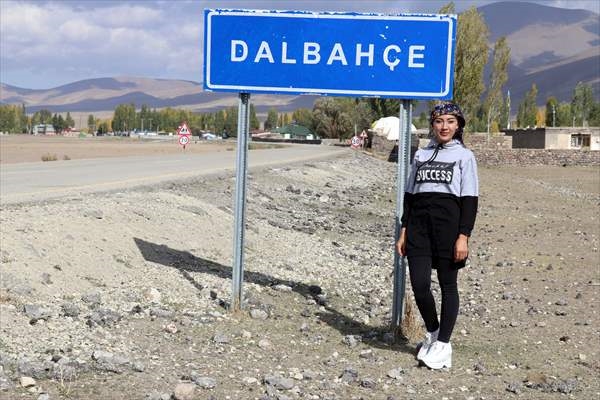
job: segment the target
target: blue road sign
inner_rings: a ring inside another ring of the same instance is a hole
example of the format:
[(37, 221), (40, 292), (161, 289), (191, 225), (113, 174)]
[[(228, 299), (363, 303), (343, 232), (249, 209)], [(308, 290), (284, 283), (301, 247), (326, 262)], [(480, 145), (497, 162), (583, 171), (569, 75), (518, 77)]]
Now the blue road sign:
[(387, 15), (347, 13), (320, 13), (289, 11), (233, 10), (207, 9), (205, 13), (204, 52), (204, 90), (257, 93), (314, 94), (348, 96), (370, 96), (412, 99), (448, 99), (452, 97), (456, 23), (456, 15), (414, 14)]

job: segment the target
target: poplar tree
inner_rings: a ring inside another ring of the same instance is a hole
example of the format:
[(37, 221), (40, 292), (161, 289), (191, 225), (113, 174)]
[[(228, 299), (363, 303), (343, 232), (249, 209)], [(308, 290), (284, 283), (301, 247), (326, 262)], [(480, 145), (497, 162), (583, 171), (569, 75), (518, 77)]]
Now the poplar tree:
[(250, 103), (250, 111), (249, 120), (250, 130), (255, 130), (260, 128), (260, 123), (258, 119), (256, 114), (256, 110), (254, 104)]
[(265, 130), (273, 129), (277, 127), (278, 117), (278, 113), (276, 109), (272, 107), (268, 110), (267, 119), (265, 122)]
[(518, 110), (517, 119), (517, 123), (519, 127), (532, 127), (536, 125), (537, 107), (537, 87), (534, 82), (531, 87), (531, 88), (526, 94), (524, 99), (520, 104)]
[(571, 105), (572, 116), (574, 117), (574, 124), (581, 126), (587, 124), (590, 116), (590, 112), (594, 104), (593, 92), (591, 86), (580, 82), (578, 82), (574, 90)]
[(486, 102), (487, 116), (487, 131), (490, 132), (490, 125), (494, 122), (498, 123), (500, 114), (503, 108), (503, 97), (502, 90), (508, 79), (508, 67), (510, 60), (510, 49), (507, 43), (506, 37), (502, 36), (495, 42), (493, 53), (493, 62)]
[(306, 108), (299, 108), (293, 112), (292, 116), (292, 120), (297, 124), (308, 128), (312, 130), (313, 128), (313, 120), (312, 111)]
[[(488, 51), (487, 42), (489, 33), (488, 28), (482, 16), (474, 6), (458, 16), (456, 44), (454, 89), (454, 101), (460, 105), (467, 121), (468, 127), (471, 119), (475, 117), (481, 96), (485, 89), (483, 77), (484, 68), (488, 60)], [(453, 10), (453, 2), (446, 7), (452, 5)]]

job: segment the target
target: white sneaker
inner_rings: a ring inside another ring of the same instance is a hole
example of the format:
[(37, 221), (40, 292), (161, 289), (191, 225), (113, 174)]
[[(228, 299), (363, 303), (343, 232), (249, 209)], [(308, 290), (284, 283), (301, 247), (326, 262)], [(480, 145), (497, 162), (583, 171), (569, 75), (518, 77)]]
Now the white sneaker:
[(422, 360), (429, 350), (431, 346), (437, 339), (439, 332), (439, 327), (436, 331), (432, 332), (427, 332), (424, 340), (420, 342), (420, 347), (418, 351), (417, 358), (417, 360)]
[(421, 360), (426, 366), (432, 369), (451, 368), (452, 364), (452, 347), (450, 343), (446, 343), (438, 341), (435, 341), (431, 346), (429, 350)]

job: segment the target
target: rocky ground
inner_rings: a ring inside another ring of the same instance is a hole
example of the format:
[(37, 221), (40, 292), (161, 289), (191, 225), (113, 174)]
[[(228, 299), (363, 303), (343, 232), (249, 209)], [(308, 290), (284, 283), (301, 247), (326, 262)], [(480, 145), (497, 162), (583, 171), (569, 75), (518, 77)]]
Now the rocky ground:
[(226, 174), (160, 185), (45, 202), (2, 206), (0, 217), (1, 246), (0, 317), (0, 399), (219, 399), (338, 399), (591, 399), (600, 397), (599, 234), (600, 175), (596, 167), (526, 167), (480, 168), (481, 189), (480, 212), (471, 245), (471, 265), (460, 273), (461, 310), (453, 338), (453, 369), (435, 372), (419, 366), (414, 357), (415, 340), (395, 340), (390, 330), (396, 165), (361, 153), (351, 152), (337, 159), (251, 171), (248, 182), (244, 298), (244, 311), (230, 314), (234, 176)]

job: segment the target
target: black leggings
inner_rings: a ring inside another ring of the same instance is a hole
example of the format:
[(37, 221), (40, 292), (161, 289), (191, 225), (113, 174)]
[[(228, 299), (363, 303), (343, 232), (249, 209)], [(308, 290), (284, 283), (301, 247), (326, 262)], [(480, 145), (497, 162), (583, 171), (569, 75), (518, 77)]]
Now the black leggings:
[[(449, 259), (434, 259), (428, 256), (416, 256), (408, 258), (411, 283), (417, 306), (424, 321), (426, 328), (429, 332), (433, 332), (439, 328), (438, 340), (442, 342), (449, 342), (457, 318), (459, 307), (459, 298), (457, 286), (457, 281), (458, 269), (453, 267), (453, 261)], [(433, 262), (435, 262), (437, 267), (437, 274), (441, 290), (441, 320), (438, 322), (435, 300), (431, 292), (431, 275)]]

